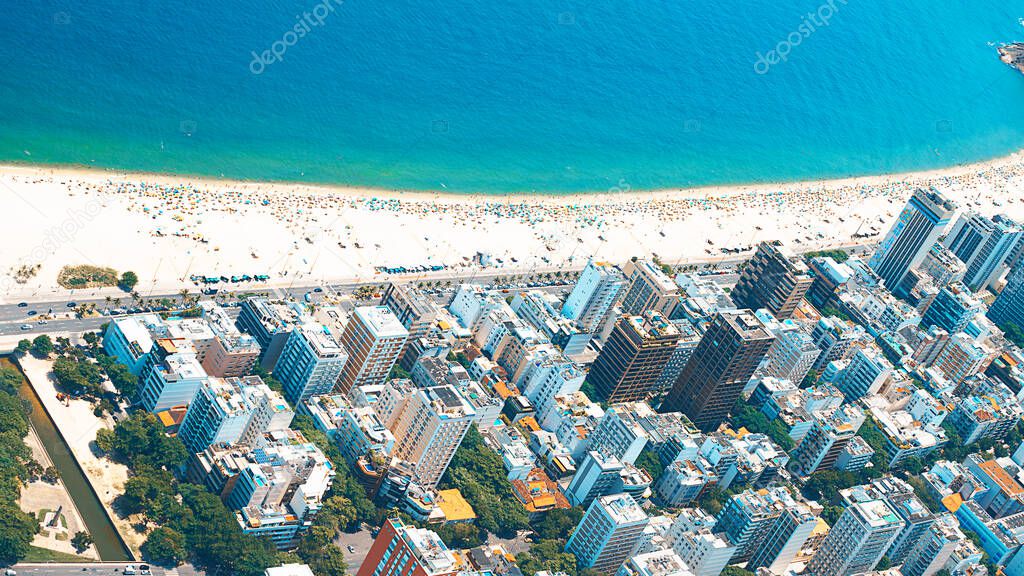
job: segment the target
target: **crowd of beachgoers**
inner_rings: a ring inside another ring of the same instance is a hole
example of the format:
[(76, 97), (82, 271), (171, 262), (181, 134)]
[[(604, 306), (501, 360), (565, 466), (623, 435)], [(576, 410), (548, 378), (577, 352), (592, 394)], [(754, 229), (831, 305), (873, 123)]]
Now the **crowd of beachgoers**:
[[(209, 180), (181, 176), (132, 174), (61, 168), (10, 166), (0, 168), (0, 187), (35, 209), (6, 214), (14, 230), (21, 226), (29, 237), (40, 228), (27, 225), (33, 214), (66, 214), (98, 206), (97, 215), (79, 224), (101, 226), (108, 242), (91, 242), (79, 233), (72, 250), (62, 244), (51, 248), (45, 266), (71, 264), (83, 257), (122, 269), (141, 269), (140, 278), (180, 280), (191, 274), (229, 267), (219, 263), (255, 257), (270, 274), (298, 273), (323, 279), (357, 277), (387, 265), (441, 264), (447, 267), (473, 265), (473, 256), (485, 252), (493, 265), (529, 267), (579, 265), (590, 255), (615, 260), (653, 253), (677, 262), (711, 258), (775, 238), (800, 251), (878, 239), (916, 187), (933, 186), (946, 192), (963, 207), (1024, 218), (1024, 153), (1000, 159), (928, 172), (807, 182), (673, 190), (554, 195), (495, 195), (389, 191), (292, 184)], [(25, 265), (26, 254), (12, 254), (3, 266)], [(170, 261), (161, 273), (159, 260)]]

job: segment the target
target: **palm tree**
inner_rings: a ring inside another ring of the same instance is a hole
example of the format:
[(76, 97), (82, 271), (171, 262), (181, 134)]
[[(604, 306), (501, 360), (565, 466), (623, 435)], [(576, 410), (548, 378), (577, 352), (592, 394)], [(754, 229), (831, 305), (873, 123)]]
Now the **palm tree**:
[(109, 311), (113, 298), (110, 296), (106, 296), (105, 299), (106, 306), (105, 310)]

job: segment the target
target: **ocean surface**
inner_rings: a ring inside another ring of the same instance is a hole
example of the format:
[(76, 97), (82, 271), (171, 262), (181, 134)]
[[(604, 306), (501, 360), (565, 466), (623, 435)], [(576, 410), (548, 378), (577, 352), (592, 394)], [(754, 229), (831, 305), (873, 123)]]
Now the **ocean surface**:
[(180, 0), (8, 0), (0, 2), (0, 160), (268, 180), (305, 181), (391, 188), (491, 193), (604, 191), (825, 178), (934, 168), (995, 157), (1024, 147), (1024, 77), (998, 60), (996, 44), (1024, 40), (1024, 0), (672, 0), (264, 0), (203, 2)]

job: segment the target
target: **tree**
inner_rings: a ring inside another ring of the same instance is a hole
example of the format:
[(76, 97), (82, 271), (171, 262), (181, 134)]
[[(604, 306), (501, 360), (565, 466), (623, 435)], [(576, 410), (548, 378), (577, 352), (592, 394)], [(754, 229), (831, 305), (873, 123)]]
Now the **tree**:
[(125, 271), (121, 276), (118, 285), (124, 292), (132, 292), (139, 281), (138, 277), (133, 271)]
[(0, 501), (0, 566), (8, 566), (17, 563), (29, 552), (33, 538), (38, 528), (38, 523), (35, 518), (21, 511), (12, 498), (8, 501)]
[(582, 518), (583, 514), (583, 509), (579, 507), (557, 508), (544, 514), (531, 524), (531, 528), (535, 531), (540, 539), (567, 539), (570, 534), (576, 527)]
[(739, 567), (730, 565), (725, 568), (720, 574), (720, 576), (754, 576), (754, 573)]
[(151, 533), (141, 547), (141, 551), (145, 559), (151, 563), (167, 567), (174, 567), (182, 563), (186, 559), (185, 536), (169, 527), (158, 527)]
[(0, 367), (0, 391), (4, 392), (15, 397), (19, 394), (19, 390), (22, 383), (22, 376), (18, 371), (12, 368)]
[(472, 524), (460, 523), (448, 523), (434, 530), (450, 549), (468, 549), (483, 545), (485, 541), (481, 534), (481, 530)]
[(31, 352), (33, 355), (39, 358), (47, 358), (54, 350), (54, 346), (51, 338), (47, 335), (43, 334), (38, 336), (32, 341)]
[(542, 540), (532, 546), (528, 552), (517, 555), (516, 560), (519, 567), (523, 574), (533, 574), (544, 569), (553, 573), (563, 572), (571, 576), (577, 576), (576, 557), (572, 554), (564, 551), (564, 544), (558, 540)]
[(454, 456), (441, 482), (442, 488), (458, 488), (477, 513), (477, 526), (502, 538), (513, 538), (519, 530), (528, 527), (528, 515), (517, 499), (512, 496), (512, 489), (500, 457), (493, 450), (486, 446), (477, 428), (473, 426), (469, 429)]
[(652, 480), (656, 482), (664, 470), (664, 466), (656, 453), (649, 448), (644, 448), (635, 463), (636, 467), (643, 469), (649, 474)]
[(71, 540), (72, 545), (78, 553), (81, 553), (87, 549), (93, 544), (93, 539), (87, 532), (79, 531), (74, 534)]
[(20, 339), (15, 349), (15, 353), (18, 357), (23, 356), (31, 350), (32, 344), (31, 340), (25, 339)]

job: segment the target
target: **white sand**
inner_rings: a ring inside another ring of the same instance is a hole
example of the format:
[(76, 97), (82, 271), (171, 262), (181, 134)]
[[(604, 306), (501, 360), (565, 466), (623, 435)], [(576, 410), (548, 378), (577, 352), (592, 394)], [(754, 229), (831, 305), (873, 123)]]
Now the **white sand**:
[[(935, 185), (962, 204), (985, 212), (1024, 217), (1024, 152), (988, 162), (928, 172), (827, 181), (632, 193), (627, 183), (604, 194), (561, 196), (477, 196), (244, 182), (59, 168), (0, 166), (0, 188), (7, 210), (0, 214), (0, 227), (7, 235), (0, 256), (0, 300), (68, 293), (56, 288), (56, 273), (67, 264), (93, 264), (138, 272), (142, 295), (193, 287), (188, 275), (270, 274), (272, 286), (305, 285), (321, 282), (387, 280), (374, 267), (443, 264), (463, 273), (471, 269), (470, 259), (480, 250), (502, 260), (507, 271), (542, 271), (556, 267), (581, 266), (590, 255), (614, 262), (655, 254), (670, 264), (728, 259), (719, 248), (779, 239), (799, 251), (864, 242), (851, 236), (874, 226), (884, 233), (915, 187)], [(15, 267), (39, 264), (39, 273), (24, 285), (13, 281)], [(87, 289), (84, 294), (111, 294)]]

